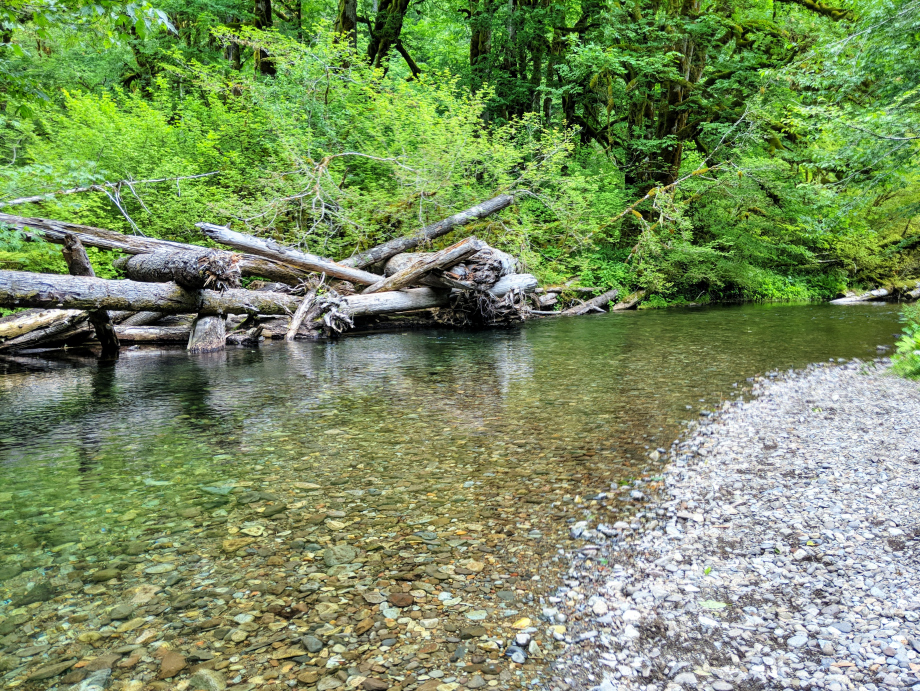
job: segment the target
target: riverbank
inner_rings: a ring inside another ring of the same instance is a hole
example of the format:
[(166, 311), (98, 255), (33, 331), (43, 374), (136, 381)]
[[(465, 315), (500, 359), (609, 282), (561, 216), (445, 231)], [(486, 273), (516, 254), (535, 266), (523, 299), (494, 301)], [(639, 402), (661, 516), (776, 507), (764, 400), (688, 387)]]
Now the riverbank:
[(920, 461), (920, 386), (886, 374), (886, 362), (850, 364), (814, 366), (802, 372), (757, 380), (754, 400), (729, 404), (671, 447), (671, 461), (660, 483), (633, 488), (636, 499), (657, 490), (654, 500), (616, 527), (574, 524), (571, 531), (588, 538), (578, 550), (564, 586), (550, 598), (542, 615), (563, 627), (571, 645), (556, 664), (550, 689), (680, 689), (876, 689), (920, 687), (920, 590), (915, 541), (920, 484), (917, 465)]

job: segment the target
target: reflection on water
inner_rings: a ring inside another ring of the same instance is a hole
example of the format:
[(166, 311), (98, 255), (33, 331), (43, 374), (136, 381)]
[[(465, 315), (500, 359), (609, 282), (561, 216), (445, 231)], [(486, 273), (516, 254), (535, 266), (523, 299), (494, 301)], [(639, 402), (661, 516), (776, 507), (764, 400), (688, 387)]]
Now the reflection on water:
[[(345, 338), (333, 343), (266, 344), (263, 348), (189, 357), (184, 351), (128, 351), (117, 362), (101, 364), (68, 355), (3, 359), (0, 380), (0, 615), (11, 615), (18, 597), (40, 576), (52, 579), (77, 608), (92, 570), (119, 559), (127, 544), (169, 538), (205, 556), (208, 567), (181, 562), (189, 587), (214, 581), (226, 556), (212, 550), (246, 521), (262, 521), (281, 549), (297, 535), (323, 544), (350, 543), (376, 558), (331, 575), (333, 582), (372, 588), (374, 575), (431, 563), (459, 564), (482, 548), (496, 553), (495, 572), (541, 573), (564, 534), (564, 518), (584, 516), (584, 499), (647, 471), (649, 450), (670, 445), (683, 422), (703, 406), (738, 393), (746, 378), (773, 368), (799, 367), (819, 359), (875, 356), (877, 344), (891, 345), (899, 326), (894, 306), (757, 306), (632, 313), (540, 321), (515, 330), (480, 332), (428, 331)], [(271, 491), (290, 508), (271, 524), (259, 518), (270, 498), (242, 501), (242, 491)], [(434, 533), (398, 544), (423, 526), (461, 528), (461, 539)], [(305, 523), (304, 516), (333, 511), (352, 526)], [(284, 577), (308, 578), (316, 568), (304, 560)], [(514, 608), (489, 610), (490, 617), (514, 617), (526, 608), (525, 599)], [(617, 515), (619, 505), (595, 500), (589, 510)], [(375, 540), (391, 548), (372, 552)]]

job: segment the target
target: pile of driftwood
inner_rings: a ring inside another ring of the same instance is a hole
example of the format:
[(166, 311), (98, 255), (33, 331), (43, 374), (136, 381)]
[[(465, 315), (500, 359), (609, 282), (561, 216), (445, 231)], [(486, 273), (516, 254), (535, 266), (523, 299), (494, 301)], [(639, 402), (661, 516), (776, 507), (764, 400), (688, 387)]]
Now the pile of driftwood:
[[(506, 194), (424, 228), (418, 235), (396, 239), (337, 262), (212, 224), (196, 224), (206, 237), (234, 251), (200, 247), (51, 220), (0, 214), (0, 222), (22, 229), (26, 235), (62, 244), (70, 276), (0, 270), (0, 306), (33, 308), (0, 320), (0, 352), (85, 344), (95, 336), (105, 357), (116, 357), (121, 343), (186, 343), (191, 352), (214, 352), (228, 344), (251, 345), (266, 337), (292, 340), (334, 334), (353, 329), (372, 330), (383, 324), (434, 323), (457, 325), (487, 325), (513, 323), (534, 315), (578, 314), (600, 309), (617, 296), (614, 290), (559, 312), (545, 309), (577, 291), (564, 288), (539, 291), (536, 277), (521, 272), (517, 259), (471, 236), (435, 253), (409, 251), (507, 206), (514, 200)], [(125, 253), (114, 263), (127, 279), (107, 280), (95, 277), (83, 246), (91, 246)], [(241, 288), (242, 277), (259, 277), (245, 289)]]

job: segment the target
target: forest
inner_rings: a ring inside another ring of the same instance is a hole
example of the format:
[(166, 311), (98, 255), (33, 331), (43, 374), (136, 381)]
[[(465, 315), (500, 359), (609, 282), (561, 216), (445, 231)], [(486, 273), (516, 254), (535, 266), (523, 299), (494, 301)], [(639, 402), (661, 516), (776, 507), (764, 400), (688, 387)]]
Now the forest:
[[(727, 301), (827, 300), (849, 290), (904, 285), (920, 276), (920, 1), (780, 0), (456, 0), (296, 0), (12, 1), (0, 7), (0, 213), (73, 222), (153, 238), (214, 246), (194, 224), (216, 223), (338, 261), (502, 194), (514, 195), (514, 204), (465, 228), (491, 246), (513, 254), (544, 284), (645, 291), (644, 307)], [(5, 269), (67, 273), (58, 247), (29, 238), (14, 226), (0, 224), (0, 266)], [(122, 277), (106, 250), (87, 248), (98, 277)], [(457, 241), (449, 234), (435, 248)]]

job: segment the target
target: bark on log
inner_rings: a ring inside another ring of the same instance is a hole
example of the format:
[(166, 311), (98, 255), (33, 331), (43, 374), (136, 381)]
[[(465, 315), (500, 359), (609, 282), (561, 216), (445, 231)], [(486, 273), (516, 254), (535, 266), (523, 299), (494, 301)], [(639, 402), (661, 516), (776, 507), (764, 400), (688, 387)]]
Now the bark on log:
[(302, 270), (321, 273), (364, 285), (373, 284), (380, 280), (381, 276), (358, 269), (338, 264), (330, 260), (284, 246), (274, 241), (242, 234), (225, 227), (206, 223), (199, 223), (195, 225), (211, 239), (222, 244), (290, 265)]
[(25, 334), (0, 343), (0, 351), (11, 351), (48, 346), (83, 334), (85, 338), (91, 334), (93, 328), (89, 325), (87, 312), (82, 310), (63, 310), (65, 316), (44, 327), (33, 330)]
[(853, 304), (881, 299), (890, 295), (890, 291), (887, 289), (877, 289), (858, 295), (852, 295), (830, 301), (830, 304), (838, 305), (847, 304)]
[(442, 250), (419, 257), (400, 270), (388, 277), (378, 281), (364, 290), (363, 294), (368, 294), (396, 290), (417, 282), (424, 275), (434, 270), (455, 265), (468, 257), (488, 248), (486, 244), (474, 237), (469, 237)]
[(239, 265), (241, 259), (239, 255), (216, 249), (200, 248), (196, 250), (170, 250), (119, 258), (112, 265), (123, 271), (129, 279), (137, 281), (165, 283), (174, 282), (188, 289), (209, 288), (219, 290), (230, 288), (239, 288), (241, 272)]
[[(203, 315), (250, 314), (291, 315), (302, 301), (300, 297), (284, 294), (236, 289), (220, 292), (207, 290), (188, 291), (173, 283), (159, 284), (12, 271), (0, 271), (0, 305), (11, 307), (60, 308), (69, 309), (114, 309), (182, 314), (196, 313)], [(353, 295), (342, 298), (344, 309), (352, 316), (365, 316), (440, 307), (447, 302), (449, 291), (419, 288), (368, 295)], [(527, 273), (503, 277), (488, 293), (500, 298), (514, 289), (531, 293), (537, 286), (537, 279)]]
[(514, 274), (519, 266), (518, 260), (511, 255), (490, 247), (486, 247), (462, 263), (452, 268), (449, 272), (449, 276), (458, 280), (471, 283), (482, 289), (490, 287), (496, 283), (501, 277)]
[[(117, 359), (119, 354), (119, 342), (111, 319), (106, 309), (89, 310), (88, 318), (93, 327), (96, 337), (100, 344), (102, 359)], [(78, 238), (72, 234), (67, 234), (64, 239), (64, 246), (62, 252), (72, 276), (95, 277), (95, 273), (83, 246)]]
[(613, 306), (613, 311), (622, 311), (636, 308), (639, 302), (645, 297), (645, 290), (638, 290), (628, 296), (622, 301)]
[(60, 310), (56, 309), (44, 310), (33, 309), (7, 316), (0, 320), (0, 341), (8, 340), (22, 336), (36, 330), (48, 327), (55, 323), (77, 314), (80, 310)]
[(447, 234), (456, 228), (486, 217), (511, 205), (514, 200), (513, 195), (501, 195), (433, 224), (424, 227), (418, 234), (394, 239), (375, 247), (358, 253), (339, 262), (340, 265), (361, 268), (386, 260), (397, 254), (405, 252), (427, 242)]
[(120, 341), (127, 343), (188, 343), (191, 330), (189, 326), (166, 327), (162, 326), (130, 326), (116, 325), (115, 329)]
[(303, 300), (292, 318), (286, 334), (285, 335), (285, 340), (291, 342), (295, 341), (299, 330), (305, 320), (309, 323), (318, 316), (320, 311), (316, 304), (316, 296), (315, 291), (310, 291), (304, 296)]
[(141, 312), (131, 313), (125, 318), (121, 320), (115, 317), (115, 323), (124, 326), (143, 326), (152, 324), (160, 319), (164, 315), (160, 312), (142, 311)]
[(192, 324), (187, 349), (191, 353), (210, 353), (224, 350), (226, 339), (226, 322), (224, 317), (218, 316), (199, 315)]
[[(29, 217), (23, 217), (0, 213), (0, 222), (25, 230), (30, 229), (38, 236), (56, 244), (63, 244), (66, 234), (73, 234), (85, 245), (132, 254), (146, 254), (164, 250), (201, 250), (198, 246), (146, 237), (125, 235), (121, 233), (98, 228), (48, 219)], [(242, 276), (257, 276), (291, 285), (297, 285), (307, 277), (305, 273), (264, 258), (243, 254), (240, 264)]]
[(564, 310), (561, 314), (566, 316), (575, 315), (580, 315), (592, 311), (596, 308), (600, 309), (616, 298), (619, 293), (617, 289), (613, 289), (602, 294), (580, 305)]

